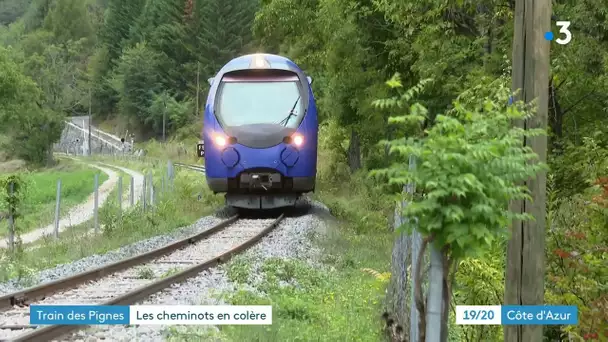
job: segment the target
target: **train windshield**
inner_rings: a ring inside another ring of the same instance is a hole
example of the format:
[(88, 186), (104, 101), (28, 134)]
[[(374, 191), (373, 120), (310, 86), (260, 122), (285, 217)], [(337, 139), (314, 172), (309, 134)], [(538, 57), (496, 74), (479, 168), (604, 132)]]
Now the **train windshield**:
[(297, 128), (304, 110), (299, 85), (299, 79), (295, 76), (291, 77), (255, 78), (226, 78), (220, 86), (217, 108), (217, 114), (221, 122), (226, 126), (239, 126), (257, 124), (278, 124), (292, 128)]

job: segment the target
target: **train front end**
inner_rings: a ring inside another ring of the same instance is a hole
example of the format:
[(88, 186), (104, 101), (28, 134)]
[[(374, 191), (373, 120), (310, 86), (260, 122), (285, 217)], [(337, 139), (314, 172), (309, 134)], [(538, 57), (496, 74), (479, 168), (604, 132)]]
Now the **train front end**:
[(207, 183), (214, 193), (225, 193), (227, 205), (239, 208), (254, 209), (269, 209), (293, 206), (301, 195), (315, 190), (317, 155), (318, 125), (317, 111), (311, 87), (312, 80), (293, 62), (281, 56), (266, 54), (256, 54), (238, 57), (226, 64), (210, 82), (210, 88), (204, 115), (203, 141)]

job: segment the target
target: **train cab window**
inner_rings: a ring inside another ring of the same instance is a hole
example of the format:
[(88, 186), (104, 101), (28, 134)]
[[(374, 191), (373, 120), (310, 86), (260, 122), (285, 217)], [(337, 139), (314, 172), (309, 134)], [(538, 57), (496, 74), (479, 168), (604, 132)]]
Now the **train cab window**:
[(278, 124), (295, 129), (299, 124), (304, 113), (304, 107), (300, 91), (300, 82), (297, 76), (293, 75), (285, 76), (281, 75), (265, 76), (248, 76), (238, 76), (224, 77), (218, 90), (218, 97), (216, 101), (216, 113), (220, 121), (226, 126), (238, 126), (258, 124)]

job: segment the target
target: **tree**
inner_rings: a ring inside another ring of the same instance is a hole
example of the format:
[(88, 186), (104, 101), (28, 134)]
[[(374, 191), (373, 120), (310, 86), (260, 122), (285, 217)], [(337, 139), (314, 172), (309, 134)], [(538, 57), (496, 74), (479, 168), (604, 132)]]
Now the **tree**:
[(27, 9), (30, 4), (31, 0), (4, 0), (0, 5), (0, 25), (7, 25), (12, 23), (22, 16)]
[[(85, 37), (77, 41), (69, 41), (59, 45), (52, 44), (40, 45), (44, 50), (39, 53), (35, 52), (24, 60), (24, 67), (26, 74), (34, 79), (45, 95), (43, 103), (55, 111), (70, 113), (79, 106), (83, 106), (83, 100), (88, 89), (85, 84), (84, 70), (86, 66), (84, 57), (88, 44)], [(36, 31), (30, 43), (38, 39), (44, 39), (50, 36), (41, 31)]]
[[(393, 38), (390, 30), (391, 24), (386, 22), (384, 14), (380, 12), (368, 1), (307, 1), (303, 4), (290, 0), (276, 0), (265, 3), (256, 16), (254, 32), (259, 40), (265, 45), (292, 58), (316, 78), (321, 81), (317, 85), (321, 118), (336, 120), (343, 129), (339, 131), (342, 140), (346, 140), (347, 149), (340, 152), (347, 156), (352, 172), (362, 168), (362, 152), (370, 150), (386, 133), (386, 117), (382, 117), (369, 105), (374, 98), (385, 96), (385, 89), (378, 87), (382, 80), (388, 78), (390, 69), (385, 68), (391, 52), (386, 50), (385, 41)], [(342, 143), (335, 147), (342, 150)]]
[[(511, 121), (532, 117), (517, 103), (518, 108), (507, 108), (507, 100), (511, 92), (502, 79), (490, 84), (491, 88), (498, 89), (491, 98), (486, 97), (485, 84), (464, 93), (456, 100), (452, 110), (436, 116), (435, 124), (421, 134), (386, 142), (390, 147), (390, 152), (398, 155), (403, 159), (413, 156), (418, 162), (416, 168), (410, 169), (407, 164), (395, 163), (388, 168), (372, 171), (371, 175), (383, 177), (391, 184), (403, 186), (410, 183), (415, 184), (418, 195), (408, 199), (409, 205), (403, 208), (404, 226), (400, 228), (410, 232), (416, 228), (424, 238), (419, 254), (419, 260), (423, 260), (426, 248), (431, 244), (442, 253), (442, 266), (444, 278), (443, 323), (447, 328), (448, 310), (451, 299), (451, 286), (448, 272), (454, 264), (466, 258), (480, 256), (495, 245), (495, 241), (505, 240), (508, 235), (508, 226), (511, 219), (528, 220), (529, 216), (509, 211), (508, 205), (511, 200), (529, 198), (528, 191), (519, 186), (519, 182), (543, 170), (544, 165), (537, 162), (538, 156), (528, 147), (520, 146), (522, 138), (544, 134), (542, 130), (534, 129), (526, 131), (511, 127)], [(418, 126), (418, 131), (422, 133), (422, 124), (428, 117), (427, 110), (418, 103), (410, 104), (412, 95), (421, 88), (417, 87), (399, 97), (375, 102), (381, 108), (409, 108), (409, 113), (391, 118), (390, 123)], [(417, 273), (412, 276), (415, 280), (415, 303), (420, 315), (420, 342), (425, 341), (425, 311), (427, 302), (423, 296), (421, 279), (422, 267), (417, 267)], [(388, 83), (394, 87), (402, 87), (399, 79), (393, 79)]]
[(166, 127), (166, 133), (169, 134), (174, 133), (178, 128), (186, 126), (189, 122), (193, 111), (194, 104), (192, 101), (188, 100), (180, 102), (175, 99), (175, 97), (166, 92), (155, 95), (149, 109), (149, 115), (146, 120), (151, 123), (155, 132), (162, 132), (163, 116), (164, 116)]
[(199, 0), (196, 4), (194, 15), (195, 27), (197, 51), (203, 57), (203, 74), (213, 76), (222, 65), (246, 50), (252, 39), (251, 34), (251, 29), (257, 4), (256, 0), (229, 0), (225, 1), (211, 0)]
[(91, 20), (84, 1), (80, 0), (62, 0), (55, 3), (46, 16), (44, 22), (45, 29), (53, 33), (57, 43), (64, 44), (71, 40), (76, 41), (84, 38), (89, 39), (94, 38)]
[(0, 128), (0, 132), (8, 136), (12, 148), (4, 148), (13, 152), (16, 157), (35, 163), (43, 163), (49, 160), (52, 144), (60, 138), (64, 123), (62, 115), (42, 107), (43, 94), (34, 81), (22, 73), (19, 66), (10, 59), (10, 51), (0, 47), (0, 98), (0, 121), (4, 122)]
[(36, 30), (40, 28), (44, 25), (44, 19), (46, 16), (55, 0), (33, 0), (24, 15), (22, 19), (24, 24), (24, 33), (28, 33)]
[(162, 75), (163, 88), (171, 89), (181, 98), (187, 96), (189, 76), (194, 75), (188, 68), (188, 63), (194, 59), (191, 43), (193, 39), (184, 20), (184, 0), (167, 0), (158, 2), (148, 2), (131, 30), (131, 39), (133, 43), (146, 41), (150, 48), (166, 56), (167, 62), (173, 68), (158, 69), (157, 73)]
[(130, 29), (132, 24), (138, 17), (145, 3), (145, 0), (121, 1), (123, 0), (109, 0), (106, 16), (105, 23), (101, 32), (100, 31), (101, 40), (108, 50), (108, 59), (112, 67), (121, 54), (125, 43), (130, 37)]
[[(150, 115), (149, 110), (156, 94), (160, 93), (161, 89), (162, 79), (158, 72), (166, 61), (165, 57), (152, 49), (145, 42), (136, 44), (133, 48), (129, 48), (120, 59), (116, 68), (113, 79), (111, 82), (119, 97), (119, 108), (122, 114), (126, 115), (135, 123), (144, 125), (150, 128), (159, 128)], [(158, 129), (154, 132), (158, 133)]]
[(145, 0), (134, 0), (130, 1), (114, 0), (108, 0), (104, 23), (99, 32), (98, 32), (101, 45), (95, 54), (89, 69), (90, 73), (89, 78), (91, 82), (92, 98), (92, 102), (96, 114), (101, 116), (106, 117), (112, 114), (117, 103), (117, 95), (114, 91), (112, 86), (108, 83), (111, 73), (120, 57), (127, 42), (130, 37), (131, 26), (138, 16), (145, 3)]

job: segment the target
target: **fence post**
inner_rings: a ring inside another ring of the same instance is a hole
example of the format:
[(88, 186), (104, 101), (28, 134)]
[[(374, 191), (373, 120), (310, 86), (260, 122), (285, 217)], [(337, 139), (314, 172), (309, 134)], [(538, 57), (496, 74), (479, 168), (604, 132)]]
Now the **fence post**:
[(98, 205), (99, 205), (98, 201), (98, 197), (99, 193), (98, 194), (99, 182), (99, 175), (100, 174), (96, 173), (94, 179), (94, 233), (98, 233), (99, 229), (98, 212)]
[(62, 183), (60, 178), (57, 182), (56, 197), (55, 215), (54, 228), (54, 236), (55, 238), (59, 238), (59, 233), (60, 211), (61, 191), (61, 187)]
[(165, 175), (166, 174), (162, 173), (161, 180), (161, 194), (165, 192)]
[[(410, 341), (418, 341), (420, 333), (418, 324), (419, 320), (419, 314), (416, 306), (415, 291), (417, 285), (415, 276), (417, 273), (417, 268), (419, 256), (419, 252), (422, 244), (422, 240), (418, 231), (414, 229), (411, 236), (411, 269), (412, 279), (411, 283), (410, 324)], [(405, 192), (413, 196), (415, 192), (416, 187), (414, 183), (408, 183), (405, 188)], [(412, 170), (416, 168), (416, 163), (414, 157), (410, 155), (409, 160), (409, 169)], [(403, 203), (403, 207), (407, 205), (407, 203)]]
[(147, 208), (147, 202), (146, 197), (147, 191), (147, 178), (144, 174), (143, 180), (142, 191), (141, 195), (142, 205), (144, 212)]
[(150, 206), (153, 206), (154, 204), (154, 190), (153, 175), (151, 170), (149, 173), (150, 197)]
[(129, 199), (130, 203), (130, 207), (133, 207), (134, 205), (134, 178), (132, 175), (130, 178), (130, 194)]
[[(440, 342), (442, 338), (442, 333), (445, 328), (442, 323), (443, 295), (443, 263), (441, 251), (432, 244), (429, 246), (430, 252), (430, 261), (431, 265), (429, 275), (426, 309), (426, 323), (425, 340), (431, 342)], [(411, 271), (412, 277), (411, 288), (410, 321), (410, 341), (418, 341), (420, 337), (420, 333), (418, 324), (419, 320), (419, 313), (416, 306), (415, 290), (418, 285), (415, 276), (418, 271), (418, 261), (421, 256), (419, 253), (422, 246), (422, 238), (417, 229), (414, 229), (411, 236)], [(404, 188), (405, 192), (414, 196), (415, 190), (415, 183), (409, 183)], [(414, 157), (410, 155), (409, 162), (409, 169), (413, 171), (416, 167), (416, 162)], [(403, 206), (408, 205), (404, 201)]]
[(122, 212), (122, 199), (123, 195), (122, 186), (122, 176), (119, 176), (118, 180), (117, 189), (117, 194), (118, 206), (119, 212)]
[(174, 180), (174, 168), (173, 163), (169, 160), (167, 164), (167, 175), (169, 183), (169, 189), (170, 191), (173, 190)]
[[(14, 212), (14, 208), (9, 206), (8, 228), (9, 230), (9, 247), (11, 252), (14, 252), (15, 248), (15, 232), (14, 215), (13, 210)], [(14, 195), (14, 185), (15, 185), (13, 181), (11, 181), (9, 187), (9, 198), (12, 198)]]
[(429, 288), (427, 297), (426, 318), (426, 341), (433, 342), (440, 342), (442, 338), (442, 332), (445, 328), (442, 321), (443, 297), (443, 260), (441, 251), (436, 248), (434, 244), (429, 244), (430, 252)]

